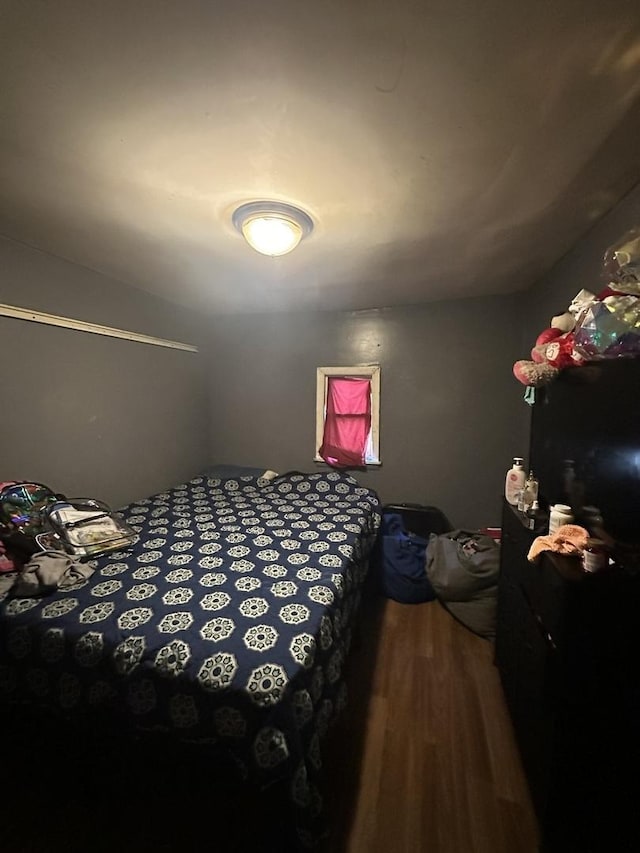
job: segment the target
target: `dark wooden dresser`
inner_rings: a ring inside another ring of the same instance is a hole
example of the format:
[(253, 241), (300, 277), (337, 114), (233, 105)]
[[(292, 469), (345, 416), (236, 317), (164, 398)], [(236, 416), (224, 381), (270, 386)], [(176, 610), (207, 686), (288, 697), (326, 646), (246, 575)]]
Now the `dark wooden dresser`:
[(546, 553), (533, 565), (526, 556), (536, 534), (528, 529), (522, 516), (505, 502), (504, 508), (495, 656), (541, 830), (542, 853), (623, 853), (640, 850), (640, 664), (640, 585), (638, 579), (619, 567), (612, 567), (592, 576), (582, 571), (579, 560)]

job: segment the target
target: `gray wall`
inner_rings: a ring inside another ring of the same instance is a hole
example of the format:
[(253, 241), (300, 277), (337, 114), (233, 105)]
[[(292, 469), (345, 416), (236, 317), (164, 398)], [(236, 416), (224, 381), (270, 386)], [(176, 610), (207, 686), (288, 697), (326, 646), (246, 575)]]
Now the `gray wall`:
[(440, 505), (455, 526), (499, 525), (505, 473), (513, 456), (525, 452), (522, 445), (523, 389), (511, 376), (511, 363), (519, 356), (520, 329), (517, 297), (499, 297), (428, 304), (420, 307), (357, 312), (229, 317), (212, 321), (209, 369), (211, 396), (211, 456), (214, 461), (271, 467), (275, 470), (314, 470), (316, 366), (381, 363), (381, 466), (356, 475), (363, 483), (376, 489), (384, 502), (411, 501)]
[[(39, 480), (71, 496), (99, 497), (117, 507), (185, 480), (206, 465), (208, 449), (208, 402), (202, 355), (178, 351), (0, 317), (0, 350), (2, 354), (2, 417), (0, 421), (0, 479)], [(0, 302), (196, 344), (201, 335), (198, 318), (186, 311), (92, 271), (0, 238)]]
[(511, 362), (527, 356), (536, 336), (582, 287), (599, 289), (602, 256), (607, 246), (640, 221), (640, 187), (635, 189), (526, 294), (430, 304), (419, 307), (358, 312), (230, 317), (209, 320), (206, 330), (194, 314), (91, 271), (0, 238), (0, 301), (156, 335), (205, 345), (202, 356), (0, 318), (3, 363), (3, 416), (0, 422), (0, 478), (42, 480), (69, 494), (93, 494), (117, 506), (185, 479), (212, 461), (272, 467), (277, 470), (313, 470), (316, 366), (379, 362), (382, 366), (381, 444), (383, 465), (358, 474), (363, 483), (377, 489), (383, 501), (414, 501), (441, 505), (456, 526), (498, 524), (504, 474), (513, 454), (526, 455), (528, 444), (528, 409), (522, 402), (523, 387), (511, 377)]

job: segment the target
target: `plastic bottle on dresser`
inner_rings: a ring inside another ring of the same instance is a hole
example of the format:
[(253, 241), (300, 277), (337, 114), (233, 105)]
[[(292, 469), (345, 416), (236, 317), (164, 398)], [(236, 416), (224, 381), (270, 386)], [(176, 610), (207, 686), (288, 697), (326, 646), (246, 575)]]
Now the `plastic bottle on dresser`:
[(570, 506), (563, 504), (556, 504), (550, 507), (549, 522), (549, 534), (554, 534), (560, 526), (573, 523), (574, 519)]
[(508, 503), (514, 506), (518, 504), (519, 497), (524, 488), (526, 474), (523, 467), (523, 458), (514, 456), (512, 468), (506, 473), (505, 490), (505, 497)]
[(608, 566), (608, 555), (606, 546), (603, 540), (597, 538), (589, 537), (583, 550), (582, 563), (584, 571), (591, 573), (599, 571)]
[(538, 500), (539, 484), (532, 471), (530, 470), (529, 474), (525, 482), (524, 491), (524, 495), (525, 511), (533, 505), (533, 502)]
[(584, 506), (582, 509), (582, 525), (588, 530), (591, 537), (599, 538), (604, 528), (604, 521), (600, 510), (594, 506)]
[(518, 503), (518, 510), (524, 513), (531, 507), (533, 503), (538, 497), (538, 482), (531, 470), (524, 484)]
[(527, 522), (527, 527), (531, 530), (536, 531), (542, 534), (546, 525), (547, 516), (545, 512), (540, 509), (538, 499), (533, 499), (531, 506), (526, 510)]

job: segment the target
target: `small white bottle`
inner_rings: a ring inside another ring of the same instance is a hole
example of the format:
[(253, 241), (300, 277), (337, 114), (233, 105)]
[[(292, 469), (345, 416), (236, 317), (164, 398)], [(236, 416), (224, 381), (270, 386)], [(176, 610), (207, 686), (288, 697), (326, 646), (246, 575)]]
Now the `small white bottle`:
[(526, 474), (523, 465), (523, 458), (518, 457), (514, 457), (512, 468), (506, 473), (505, 490), (505, 497), (508, 503), (514, 506), (518, 504), (518, 501), (524, 488)]
[(543, 519), (546, 520), (545, 515), (540, 509), (538, 499), (533, 499), (531, 506), (526, 510), (527, 522), (527, 527), (531, 530), (541, 530), (543, 526)]
[(525, 483), (523, 493), (523, 502), (524, 506), (523, 511), (526, 512), (538, 498), (538, 491), (539, 487), (538, 480), (534, 477), (533, 472), (531, 469)]
[(570, 505), (556, 504), (550, 508), (549, 521), (549, 535), (554, 534), (560, 526), (573, 523), (574, 519)]

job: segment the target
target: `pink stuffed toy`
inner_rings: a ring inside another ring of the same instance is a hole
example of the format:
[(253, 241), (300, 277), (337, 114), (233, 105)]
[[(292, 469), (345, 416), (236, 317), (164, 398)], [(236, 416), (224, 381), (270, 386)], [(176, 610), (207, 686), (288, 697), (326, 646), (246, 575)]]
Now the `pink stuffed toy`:
[(544, 363), (546, 359), (545, 356), (547, 346), (549, 343), (562, 335), (562, 330), (553, 327), (544, 330), (537, 338), (535, 345), (531, 351), (531, 359), (537, 363)]
[(516, 379), (525, 385), (537, 387), (549, 383), (558, 373), (560, 369), (579, 362), (580, 358), (574, 350), (574, 340), (573, 329), (575, 325), (575, 317), (569, 310), (552, 318), (550, 327), (540, 333), (531, 352), (531, 360), (518, 360), (513, 367), (513, 372)]
[(568, 332), (547, 344), (544, 355), (545, 361), (551, 365), (560, 369), (570, 366), (574, 363), (574, 336), (573, 332)]
[(525, 385), (537, 387), (548, 383), (559, 373), (558, 369), (546, 363), (537, 363), (533, 361), (525, 360), (518, 360), (513, 367), (513, 372), (516, 379)]

